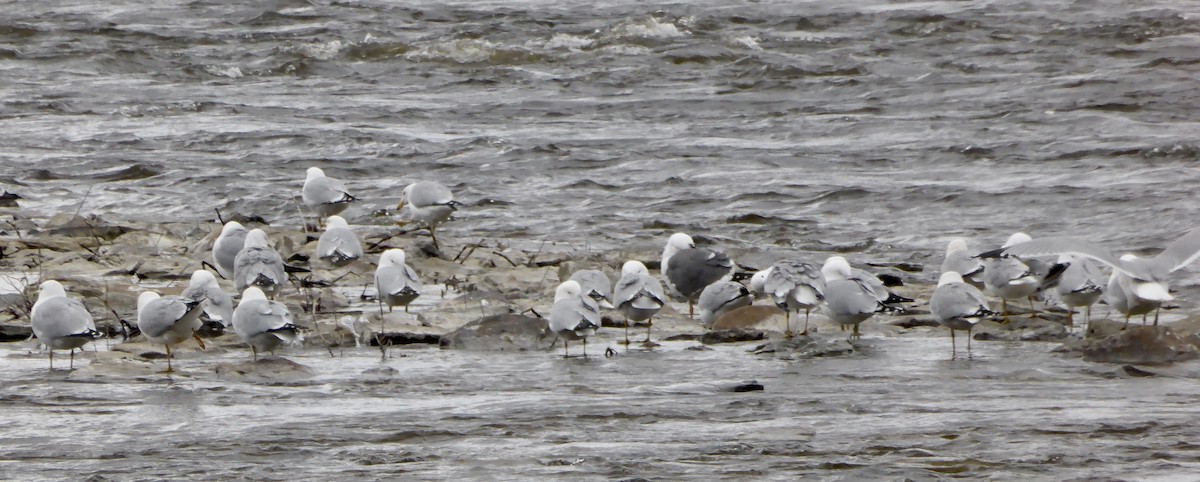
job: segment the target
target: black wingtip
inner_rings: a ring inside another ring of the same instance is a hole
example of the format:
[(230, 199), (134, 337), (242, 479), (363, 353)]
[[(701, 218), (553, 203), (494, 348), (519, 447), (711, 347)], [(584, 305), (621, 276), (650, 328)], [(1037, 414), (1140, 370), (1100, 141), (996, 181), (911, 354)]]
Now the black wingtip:
[(973, 256), (973, 258), (986, 259), (991, 259), (1000, 258), (1005, 256), (1005, 252), (1008, 248), (999, 248), (992, 250), (983, 252), (977, 255)]

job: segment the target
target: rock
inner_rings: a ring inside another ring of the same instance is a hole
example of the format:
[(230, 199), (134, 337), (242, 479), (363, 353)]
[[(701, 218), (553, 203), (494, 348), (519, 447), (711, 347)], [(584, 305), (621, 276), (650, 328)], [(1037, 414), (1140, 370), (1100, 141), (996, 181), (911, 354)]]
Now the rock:
[(257, 360), (238, 363), (220, 363), (213, 369), (220, 378), (248, 381), (281, 382), (293, 382), (308, 378), (313, 375), (312, 371), (303, 365), (279, 356), (269, 356)]
[(734, 343), (739, 342), (763, 340), (767, 338), (766, 333), (760, 330), (752, 329), (733, 329), (729, 330), (711, 331), (704, 334), (700, 337), (701, 343), (706, 344)]
[(5, 323), (0, 325), (0, 342), (17, 342), (29, 339), (32, 335), (32, 330), (30, 325), (26, 323)]
[(1084, 360), (1092, 362), (1132, 364), (1167, 364), (1200, 358), (1200, 351), (1193, 342), (1194, 338), (1181, 336), (1166, 326), (1131, 326), (1126, 330), (1098, 341), (1083, 349)]
[(57, 236), (95, 238), (112, 240), (132, 230), (126, 227), (109, 225), (103, 220), (95, 216), (87, 218), (77, 215), (58, 214), (46, 222), (46, 233)]
[(1125, 375), (1131, 377), (1148, 377), (1155, 376), (1155, 373), (1139, 369), (1131, 365), (1125, 365), (1119, 370)]
[(1089, 340), (1100, 340), (1119, 333), (1123, 331), (1125, 327), (1124, 321), (1117, 321), (1105, 319), (1092, 319), (1088, 325), (1085, 334), (1085, 338)]
[(1038, 318), (1011, 317), (1008, 324), (1000, 324), (988, 322), (980, 323), (975, 329), (974, 340), (1023, 341), (1060, 341), (1070, 337), (1065, 325), (1055, 321)]
[(937, 320), (926, 318), (914, 318), (916, 317), (905, 320), (898, 320), (888, 323), (891, 325), (909, 329), (917, 327), (937, 327), (941, 325)]
[(662, 339), (662, 341), (697, 341), (701, 339), (704, 335), (699, 334), (687, 333), (682, 333), (668, 336)]
[(720, 391), (725, 392), (743, 393), (753, 391), (762, 391), (766, 388), (755, 380), (754, 380), (744, 382), (721, 388)]
[(502, 314), (489, 316), (477, 319), (441, 337), (438, 345), (443, 349), (480, 350), (485, 351), (514, 351), (547, 350), (557, 337), (548, 329), (548, 322), (544, 319), (514, 314)]
[(846, 339), (841, 337), (833, 338), (828, 338), (808, 336), (798, 336), (791, 339), (776, 340), (760, 345), (752, 351), (756, 354), (775, 354), (790, 358), (797, 358), (802, 359), (849, 355), (856, 351), (855, 347)]
[(371, 346), (379, 346), (381, 343), (385, 345), (396, 345), (427, 344), (436, 345), (440, 343), (442, 336), (430, 333), (385, 333), (379, 335), (370, 337), (369, 342)]
[(782, 326), (786, 323), (786, 312), (774, 306), (766, 305), (751, 305), (734, 309), (724, 314), (715, 321), (711, 327), (712, 331), (719, 331)]

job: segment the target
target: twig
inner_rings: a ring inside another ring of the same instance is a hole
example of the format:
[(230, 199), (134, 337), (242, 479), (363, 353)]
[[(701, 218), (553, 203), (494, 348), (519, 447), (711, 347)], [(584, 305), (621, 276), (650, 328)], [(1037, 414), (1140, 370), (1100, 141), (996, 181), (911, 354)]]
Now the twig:
[(544, 238), (538, 249), (529, 259), (526, 265), (528, 267), (534, 266), (534, 261), (536, 258), (542, 251), (547, 241)]
[(77, 217), (82, 208), (82, 207), (90, 195), (90, 193), (95, 185), (88, 186), (88, 188), (76, 209), (72, 217), (72, 218)]
[(518, 267), (518, 264), (514, 262), (509, 258), (505, 255), (497, 251), (492, 251), (492, 253), (502, 258), (508, 262), (509, 262), (511, 266), (516, 267)]
[(221, 214), (218, 208), (214, 208), (214, 210), (217, 216), (217, 218), (219, 222), (223, 227), (225, 223), (226, 223)]
[(484, 243), (485, 239), (481, 239), (478, 243), (470, 246), (470, 248), (462, 259), (459, 263), (460, 265), (465, 263), (466, 260), (472, 255), (474, 251)]

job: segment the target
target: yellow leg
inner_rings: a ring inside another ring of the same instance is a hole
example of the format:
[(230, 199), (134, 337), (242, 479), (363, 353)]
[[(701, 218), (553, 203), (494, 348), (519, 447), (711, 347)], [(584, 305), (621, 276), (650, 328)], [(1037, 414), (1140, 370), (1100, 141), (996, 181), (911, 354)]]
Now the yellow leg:
[(206, 350), (206, 346), (205, 344), (198, 334), (194, 333), (193, 332), (193, 337), (196, 341), (198, 345), (202, 350)]
[(953, 360), (956, 356), (955, 330), (951, 328), (950, 330), (952, 343), (952, 355), (951, 359)]
[(169, 345), (164, 345), (166, 350), (166, 357), (168, 365), (167, 370), (164, 372), (169, 374), (174, 372), (172, 364), (172, 360), (173, 356)]
[(809, 309), (805, 309), (805, 321), (804, 330), (799, 334), (805, 336), (809, 335), (808, 334), (809, 328), (809, 321), (810, 311)]

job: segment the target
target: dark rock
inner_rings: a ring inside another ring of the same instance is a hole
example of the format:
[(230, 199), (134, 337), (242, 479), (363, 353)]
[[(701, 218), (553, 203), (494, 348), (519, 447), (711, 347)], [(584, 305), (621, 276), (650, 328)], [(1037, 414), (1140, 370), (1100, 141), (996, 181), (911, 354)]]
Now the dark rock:
[(47, 222), (46, 233), (58, 236), (96, 238), (107, 240), (112, 240), (131, 231), (131, 229), (123, 226), (116, 226), (108, 225), (104, 220), (94, 216), (87, 218), (77, 215), (69, 217), (65, 215), (60, 215), (52, 218)]
[[(625, 328), (625, 319), (617, 319), (606, 315), (602, 317), (602, 327), (617, 328)], [(650, 324), (646, 321), (631, 321), (629, 325), (630, 328), (637, 327), (645, 327)]]
[(1084, 360), (1094, 362), (1132, 364), (1167, 364), (1200, 358), (1200, 352), (1189, 337), (1182, 336), (1165, 326), (1130, 326), (1128, 329), (1095, 342), (1083, 350)]
[(732, 386), (724, 387), (720, 391), (728, 392), (743, 393), (753, 391), (763, 391), (765, 387), (761, 384), (754, 380), (731, 385)]
[(1030, 318), (1010, 316), (1009, 324), (982, 324), (975, 329), (974, 340), (1023, 341), (1060, 341), (1066, 339), (1070, 336), (1065, 326), (1059, 322), (1037, 318)]
[(694, 346), (690, 346), (684, 349), (687, 351), (713, 351), (713, 349), (707, 347), (702, 345), (698, 345)]
[(739, 342), (763, 340), (767, 338), (766, 333), (760, 330), (752, 329), (734, 329), (732, 330), (711, 331), (703, 334), (700, 338), (701, 343), (706, 344), (734, 343)]
[(924, 318), (910, 318), (906, 320), (898, 320), (888, 323), (891, 325), (905, 328), (926, 327), (936, 327), (941, 325), (937, 320)]
[(435, 345), (440, 344), (441, 335), (426, 333), (385, 333), (370, 337), (370, 346), (377, 346), (381, 343), (385, 345), (397, 345), (426, 344)]
[(29, 339), (32, 335), (32, 330), (30, 325), (22, 323), (6, 323), (0, 325), (0, 342), (17, 342)]
[(904, 285), (903, 280), (899, 276), (883, 273), (885, 274), (877, 274), (876, 277), (883, 283), (885, 287), (896, 287)]
[(556, 337), (548, 328), (548, 322), (543, 319), (514, 314), (502, 314), (489, 316), (471, 321), (458, 329), (440, 337), (439, 346), (443, 349), (452, 349), (494, 351), (512, 351), (545, 350), (555, 341)]
[[(877, 267), (887, 267), (906, 272), (923, 272), (924, 268), (920, 263), (899, 262), (873, 262), (871, 263), (867, 263), (868, 266)], [(885, 283), (887, 282), (881, 278)]]
[(1089, 340), (1100, 340), (1124, 331), (1126, 325), (1123, 321), (1119, 321), (1104, 319), (1092, 319), (1088, 324), (1085, 334), (1085, 338)]
[(804, 359), (809, 358), (818, 358), (849, 355), (856, 351), (855, 346), (845, 338), (841, 337), (833, 338), (828, 338), (809, 336), (798, 336), (791, 339), (776, 340), (760, 345), (752, 351), (756, 354), (774, 354), (788, 358)]
[(690, 333), (685, 333), (681, 334), (677, 334), (666, 337), (661, 341), (696, 341), (701, 339), (703, 335)]
[(1155, 373), (1139, 369), (1131, 365), (1126, 365), (1121, 368), (1121, 372), (1128, 376), (1135, 377), (1148, 377), (1155, 376)]
[(22, 197), (16, 194), (5, 191), (0, 196), (0, 207), (19, 207), (17, 200), (22, 199)]

